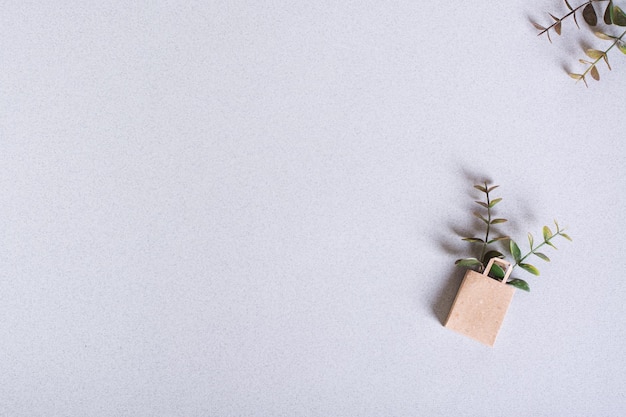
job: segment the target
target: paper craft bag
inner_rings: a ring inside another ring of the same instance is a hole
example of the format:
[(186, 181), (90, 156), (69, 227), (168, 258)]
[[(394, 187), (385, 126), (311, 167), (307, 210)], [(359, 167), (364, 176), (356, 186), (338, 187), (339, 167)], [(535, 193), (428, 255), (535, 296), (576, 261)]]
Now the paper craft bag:
[[(455, 299), (445, 324), (446, 327), (476, 340), (488, 346), (493, 346), (513, 296), (515, 287), (505, 284), (512, 270), (511, 263), (498, 258), (492, 258), (482, 274), (472, 270), (467, 271)], [(494, 262), (501, 264), (506, 272), (501, 282), (487, 276)]]

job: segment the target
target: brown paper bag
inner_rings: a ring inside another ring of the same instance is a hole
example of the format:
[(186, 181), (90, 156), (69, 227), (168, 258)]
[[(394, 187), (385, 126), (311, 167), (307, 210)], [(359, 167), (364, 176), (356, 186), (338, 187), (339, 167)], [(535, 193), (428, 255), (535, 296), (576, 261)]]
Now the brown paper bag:
[[(512, 271), (511, 263), (498, 258), (492, 258), (482, 274), (472, 270), (467, 271), (455, 299), (445, 324), (446, 327), (476, 340), (488, 346), (493, 346), (513, 296), (515, 288), (505, 283)], [(487, 276), (494, 262), (501, 264), (506, 272), (501, 282)]]

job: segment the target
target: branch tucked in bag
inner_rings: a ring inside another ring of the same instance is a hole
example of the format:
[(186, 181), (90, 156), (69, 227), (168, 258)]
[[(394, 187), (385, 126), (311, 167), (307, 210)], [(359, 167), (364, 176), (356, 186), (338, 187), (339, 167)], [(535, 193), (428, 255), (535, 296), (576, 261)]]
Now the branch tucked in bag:
[[(530, 251), (523, 256), (517, 243), (508, 236), (501, 234), (494, 238), (489, 238), (494, 226), (508, 221), (503, 218), (493, 218), (492, 208), (503, 199), (501, 198), (492, 199), (490, 193), (499, 186), (490, 186), (486, 181), (483, 185), (477, 185), (473, 187), (485, 194), (485, 202), (476, 200), (476, 203), (486, 211), (486, 216), (479, 212), (472, 213), (485, 224), (486, 232), (484, 238), (478, 237), (465, 237), (461, 239), (467, 242), (481, 245), (481, 255), (477, 258), (472, 257), (459, 259), (454, 263), (458, 266), (474, 269), (483, 272), (490, 259), (495, 258), (506, 259), (505, 255), (491, 246), (499, 241), (504, 240), (509, 240), (508, 250), (513, 259), (512, 267), (518, 266), (522, 269), (534, 275), (539, 275), (539, 270), (533, 265), (525, 261), (531, 254), (545, 261), (550, 261), (549, 257), (538, 250), (547, 245), (557, 249), (553, 242), (554, 237), (560, 236), (568, 240), (572, 240), (554, 220), (556, 230), (555, 234), (548, 226), (544, 226), (542, 231), (543, 241), (535, 247), (533, 234), (528, 233)], [(502, 280), (506, 272), (494, 262), (488, 274), (495, 279)], [(527, 282), (518, 278), (513, 278), (505, 283), (529, 292), (529, 286)]]

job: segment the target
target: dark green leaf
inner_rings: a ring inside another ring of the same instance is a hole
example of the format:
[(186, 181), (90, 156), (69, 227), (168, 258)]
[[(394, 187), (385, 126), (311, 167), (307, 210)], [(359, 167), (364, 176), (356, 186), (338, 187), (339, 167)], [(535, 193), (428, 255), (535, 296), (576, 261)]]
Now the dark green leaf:
[(502, 198), (497, 198), (493, 200), (489, 203), (488, 207), (490, 208), (494, 206), (502, 200)]
[(499, 185), (496, 185), (489, 187), (487, 191), (490, 192), (499, 187)]
[(549, 240), (552, 236), (552, 233), (548, 226), (544, 226), (543, 229), (543, 236), (545, 241)]
[(613, 16), (612, 20), (614, 25), (615, 24), (619, 26), (626, 26), (626, 14), (622, 9), (617, 6), (613, 6)]
[(484, 186), (478, 185), (474, 185), (474, 189), (475, 188), (483, 192), (484, 193), (488, 192), (487, 191), (487, 190)]
[(510, 240), (509, 249), (511, 254), (514, 258), (517, 263), (521, 258), (521, 253), (520, 249), (516, 243), (512, 240)]
[(533, 236), (529, 231), (528, 236), (529, 245), (531, 249), (532, 250), (534, 242), (534, 240)]
[(493, 238), (486, 243), (491, 244), (497, 241), (506, 240), (510, 238), (507, 236), (501, 236), (494, 238)]
[(524, 263), (519, 263), (518, 265), (523, 269), (533, 274), (538, 276), (539, 274), (539, 270), (535, 267), (532, 265)]
[(515, 278), (507, 282), (508, 285), (511, 285), (517, 288), (528, 292), (530, 291), (528, 283), (526, 281), (519, 279)]
[(561, 233), (561, 236), (570, 241), (572, 241), (572, 240), (570, 236), (564, 233)]
[(478, 201), (474, 201), (478, 204), (485, 208), (488, 208), (489, 207), (486, 203)]
[(484, 243), (484, 241), (482, 239), (473, 237), (465, 237), (467, 238), (462, 238), (463, 241), (466, 241), (472, 243)]
[(507, 219), (501, 218), (496, 218), (491, 221), (491, 224), (497, 224), (507, 222)]
[(483, 258), (483, 263), (486, 264), (492, 258), (504, 258), (504, 256), (501, 252), (494, 250), (486, 252)]
[(545, 254), (537, 252), (534, 253), (534, 254), (545, 261), (550, 262), (550, 260)]
[(505, 272), (500, 266), (494, 263), (491, 268), (489, 272), (489, 274), (495, 277), (500, 279), (504, 278)]
[(482, 268), (482, 264), (478, 259), (474, 258), (465, 258), (463, 259), (458, 259), (455, 263), (455, 265), (462, 267), (470, 267), (481, 266)]
[(583, 12), (583, 17), (587, 24), (591, 26), (596, 26), (597, 24), (597, 15), (593, 6), (591, 2), (588, 5), (584, 7)]
[(605, 11), (603, 18), (606, 25), (611, 25), (612, 23), (612, 16), (613, 4), (612, 0), (610, 0), (608, 5)]

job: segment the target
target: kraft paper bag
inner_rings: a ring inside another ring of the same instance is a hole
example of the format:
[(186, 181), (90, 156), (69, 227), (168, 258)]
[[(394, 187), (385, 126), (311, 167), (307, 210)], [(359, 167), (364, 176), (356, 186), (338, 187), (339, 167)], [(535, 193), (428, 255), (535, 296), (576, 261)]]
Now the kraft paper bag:
[[(444, 326), (489, 346), (493, 346), (513, 296), (515, 288), (505, 283), (512, 271), (511, 263), (498, 258), (492, 258), (482, 274), (472, 270), (467, 270)], [(502, 282), (492, 278), (487, 275), (494, 262), (501, 264), (506, 272)]]

